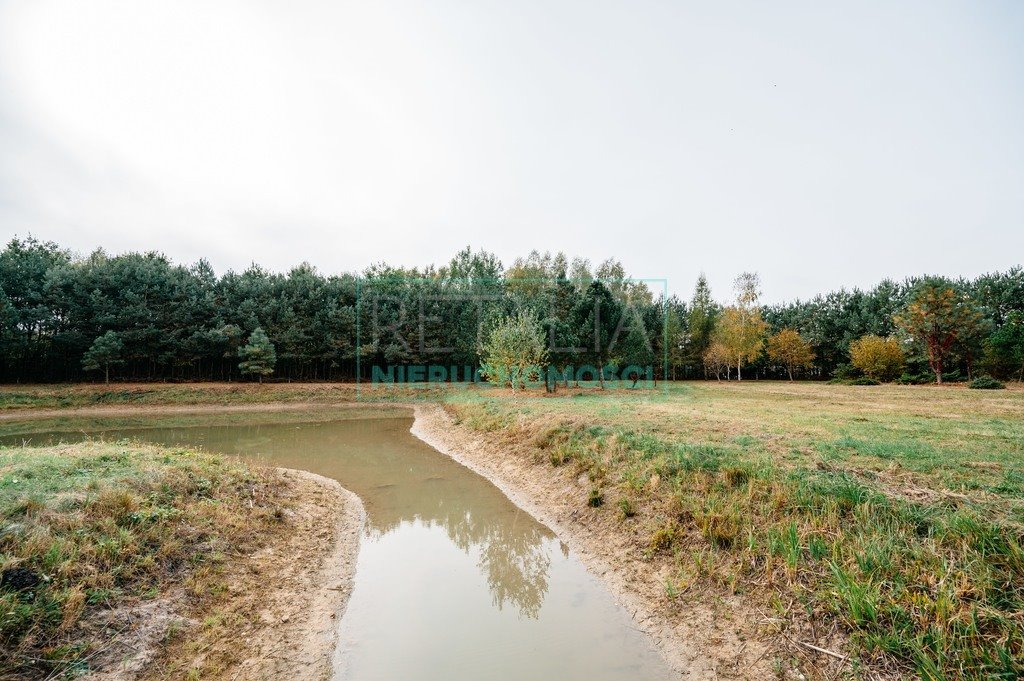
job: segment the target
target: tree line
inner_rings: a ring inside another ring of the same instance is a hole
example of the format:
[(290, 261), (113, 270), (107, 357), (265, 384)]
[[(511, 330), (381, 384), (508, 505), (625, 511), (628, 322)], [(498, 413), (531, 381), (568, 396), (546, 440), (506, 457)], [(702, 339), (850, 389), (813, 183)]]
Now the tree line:
[(702, 275), (688, 301), (663, 293), (660, 285), (630, 279), (619, 262), (609, 260), (594, 266), (584, 259), (534, 252), (506, 267), (491, 253), (463, 249), (442, 267), (400, 268), (378, 263), (357, 274), (323, 275), (307, 263), (280, 274), (256, 267), (217, 276), (205, 260), (184, 267), (157, 253), (108, 254), (100, 250), (80, 258), (57, 244), (29, 238), (11, 240), (0, 254), (0, 382), (95, 380), (338, 380), (369, 379), (374, 367), (445, 366), (447, 379), (463, 379), (480, 366), (484, 346), (496, 341), (501, 320), (531, 318), (548, 346), (532, 352), (554, 367), (652, 366), (655, 378), (871, 378), (917, 382), (965, 378), (980, 373), (1019, 380), (1024, 374), (1024, 271), (1019, 267), (965, 281), (928, 277), (883, 282), (869, 290), (842, 290), (781, 305), (763, 305), (757, 275), (741, 274), (727, 300), (719, 303)]

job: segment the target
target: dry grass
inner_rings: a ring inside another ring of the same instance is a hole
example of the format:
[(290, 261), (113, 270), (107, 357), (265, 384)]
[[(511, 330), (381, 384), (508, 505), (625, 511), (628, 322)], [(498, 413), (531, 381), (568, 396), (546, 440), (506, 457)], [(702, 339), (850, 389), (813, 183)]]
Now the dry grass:
[[(1024, 389), (982, 393), (959, 388), (751, 383), (673, 385), (664, 393), (572, 391), (557, 398), (451, 395), (448, 408), (462, 424), (500, 439), (551, 466), (571, 466), (588, 477), (609, 508), (619, 509), (623, 528), (647, 537), (635, 547), (672, 570), (665, 597), (698, 603), (716, 590), (743, 594), (764, 613), (779, 640), (816, 640), (824, 647), (845, 646), (852, 657), (843, 667), (847, 673), (917, 674), (925, 678), (1017, 678), (1024, 667)], [(778, 668), (783, 675), (791, 661), (782, 658)]]
[(15, 569), (39, 582), (28, 588), (0, 588), (0, 667), (28, 678), (85, 672), (103, 655), (129, 613), (143, 611), (175, 589), (188, 604), (189, 613), (202, 616), (209, 598), (225, 591), (221, 575), (228, 555), (261, 547), (276, 530), (282, 511), (284, 485), (273, 470), (254, 469), (239, 462), (186, 450), (168, 450), (140, 444), (96, 442), (40, 448), (0, 448), (0, 569)]

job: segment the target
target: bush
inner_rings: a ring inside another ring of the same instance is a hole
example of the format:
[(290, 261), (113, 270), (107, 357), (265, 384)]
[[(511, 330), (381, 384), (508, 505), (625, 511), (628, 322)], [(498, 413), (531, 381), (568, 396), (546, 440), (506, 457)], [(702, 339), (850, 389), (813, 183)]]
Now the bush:
[(973, 380), (968, 384), (968, 388), (973, 389), (1004, 389), (1005, 385), (1001, 382), (989, 376), (982, 376)]
[(903, 373), (900, 377), (895, 380), (895, 383), (903, 385), (922, 385), (932, 383), (934, 382), (934, 374), (920, 374)]
[(902, 373), (905, 363), (905, 355), (899, 341), (894, 338), (884, 338), (874, 335), (867, 335), (851, 343), (849, 350), (853, 366), (861, 371), (866, 375), (878, 381), (891, 381)]
[(834, 380), (840, 384), (844, 381), (856, 378), (862, 375), (858, 369), (847, 363), (842, 363), (837, 365), (834, 371)]
[(880, 385), (880, 382), (872, 378), (864, 376), (852, 379), (834, 378), (826, 382), (830, 385), (863, 386), (875, 386)]

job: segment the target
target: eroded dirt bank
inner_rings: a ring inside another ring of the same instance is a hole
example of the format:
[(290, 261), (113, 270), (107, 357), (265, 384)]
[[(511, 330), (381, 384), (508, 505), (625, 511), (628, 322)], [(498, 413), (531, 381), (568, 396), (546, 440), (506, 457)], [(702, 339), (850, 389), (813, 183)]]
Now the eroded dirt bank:
[(731, 678), (772, 678), (769, 649), (757, 639), (760, 613), (750, 611), (738, 598), (722, 599), (717, 606), (688, 609), (665, 598), (666, 566), (647, 559), (628, 529), (619, 524), (614, 514), (585, 507), (589, 482), (573, 477), (570, 473), (537, 464), (530, 457), (458, 426), (440, 404), (412, 404), (416, 417), (411, 433), (492, 481), (513, 501), (551, 528), (609, 588), (630, 613), (637, 627), (648, 634), (671, 667), (685, 679)]
[(348, 603), (365, 514), (361, 500), (336, 481), (304, 471), (277, 469), (288, 483), (295, 503), (287, 510), (282, 529), (260, 550), (232, 561), (223, 579), (229, 595), (212, 608), (204, 608), (201, 600), (193, 604), (180, 592), (163, 603), (163, 616), (149, 623), (140, 620), (130, 635), (111, 647), (109, 658), (123, 653), (116, 662), (112, 660), (103, 672), (89, 677), (105, 679), (155, 679), (182, 678), (194, 670), (202, 670), (202, 679), (288, 679), (318, 681), (331, 677), (331, 659), (337, 641), (338, 625)]

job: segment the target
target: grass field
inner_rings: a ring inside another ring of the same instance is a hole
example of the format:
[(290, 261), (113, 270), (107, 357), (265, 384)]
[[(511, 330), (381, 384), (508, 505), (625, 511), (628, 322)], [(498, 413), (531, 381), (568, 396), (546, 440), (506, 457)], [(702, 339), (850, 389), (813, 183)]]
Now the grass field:
[(590, 477), (593, 488), (582, 504), (595, 505), (644, 530), (648, 551), (672, 562), (674, 577), (665, 583), (667, 597), (692, 599), (707, 585), (753, 596), (776, 610), (776, 616), (838, 623), (861, 667), (932, 678), (1019, 678), (1024, 669), (1024, 392), (1018, 388), (1002, 391), (972, 391), (959, 387), (836, 386), (751, 382), (676, 384), (662, 394), (571, 392), (566, 399), (515, 399), (483, 392), (450, 395), (449, 407), (461, 424), (526, 449), (551, 466), (571, 466)]
[[(218, 575), (227, 551), (260, 544), (280, 512), (276, 497), (280, 483), (269, 472), (211, 455), (128, 443), (91, 443), (39, 448), (0, 448), (0, 566), (8, 582), (0, 586), (0, 668), (29, 678), (79, 674), (87, 670), (94, 657), (106, 650), (118, 624), (110, 619), (119, 609), (162, 597), (172, 585), (182, 586), (185, 596), (202, 604), (224, 588)], [(218, 638), (216, 629), (203, 631), (205, 637)]]
[[(1024, 388), (979, 392), (959, 386), (854, 386), (755, 381), (678, 383), (656, 391), (560, 390), (556, 396), (445, 388), (362, 391), (360, 399), (441, 399), (463, 427), (474, 429), (541, 463), (589, 477), (590, 492), (579, 502), (616, 516), (624, 531), (643, 538), (639, 547), (655, 565), (669, 565), (665, 596), (689, 607), (724, 591), (745, 595), (784, 636), (789, 623), (811, 627), (818, 642), (836, 640), (852, 658), (847, 672), (942, 679), (1019, 678), (1024, 668)], [(0, 407), (13, 416), (35, 407), (339, 402), (356, 398), (355, 386), (322, 384), (8, 387), (0, 390)]]

